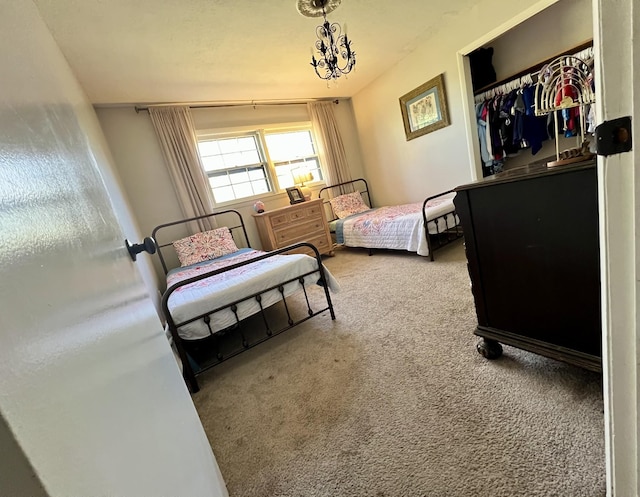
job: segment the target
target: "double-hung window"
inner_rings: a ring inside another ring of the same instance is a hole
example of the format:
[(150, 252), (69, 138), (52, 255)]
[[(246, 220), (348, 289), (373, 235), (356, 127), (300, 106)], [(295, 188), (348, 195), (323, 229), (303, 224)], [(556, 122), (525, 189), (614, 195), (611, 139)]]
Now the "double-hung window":
[(322, 181), (322, 173), (310, 125), (298, 125), (294, 127), (257, 129), (243, 132), (221, 133), (204, 132), (198, 134), (198, 150), (213, 193), (216, 204), (227, 203), (282, 192), (285, 188), (294, 186), (294, 175), (301, 171), (310, 172), (314, 182)]
[(270, 159), (273, 165), (280, 190), (294, 185), (293, 176), (297, 171), (305, 170), (311, 173), (314, 181), (322, 181), (322, 174), (311, 130), (311, 129), (283, 131), (265, 131), (264, 135)]
[(261, 140), (258, 132), (213, 138), (199, 138), (198, 147), (203, 166), (213, 192), (216, 203), (224, 203), (239, 199), (263, 194), (271, 190), (265, 157), (260, 145)]

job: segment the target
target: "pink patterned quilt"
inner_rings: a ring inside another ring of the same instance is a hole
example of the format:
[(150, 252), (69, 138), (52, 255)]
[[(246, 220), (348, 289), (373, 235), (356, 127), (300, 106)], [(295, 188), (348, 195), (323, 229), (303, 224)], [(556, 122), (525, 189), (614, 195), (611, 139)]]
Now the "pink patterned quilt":
[[(192, 317), (229, 304), (250, 295), (257, 293), (318, 268), (317, 259), (303, 254), (288, 254), (269, 257), (186, 285), (175, 290), (169, 297), (168, 306), (176, 323), (187, 320)], [(232, 257), (209, 261), (187, 267), (170, 273), (167, 278), (167, 288), (186, 279), (258, 257), (266, 252), (251, 250)], [(201, 320), (179, 327), (179, 335), (185, 339), (195, 339), (209, 336), (209, 330)], [(227, 308), (211, 315), (211, 327), (215, 331), (227, 328), (236, 322), (233, 312)], [(240, 320), (260, 311), (260, 304), (253, 298), (239, 303), (237, 311)], [(275, 288), (262, 294), (262, 307), (265, 308), (281, 300), (281, 293)], [(339, 291), (339, 285), (331, 273), (323, 266), (328, 286), (333, 293)], [(302, 288), (297, 280), (284, 285), (284, 293), (287, 297)], [(317, 282), (318, 272), (305, 277), (309, 281)], [(321, 286), (307, 284), (307, 290), (322, 290)]]
[[(426, 240), (422, 210), (423, 202), (375, 208), (362, 213), (352, 215), (336, 222), (336, 238), (338, 243), (353, 247), (395, 249), (415, 252), (422, 256), (428, 256), (429, 252)], [(448, 227), (455, 227), (459, 222), (458, 217), (453, 214), (454, 208), (453, 199), (456, 193), (452, 193), (445, 196), (430, 200), (427, 204), (427, 213), (428, 219), (451, 213), (438, 221), (438, 227), (433, 220), (428, 222), (429, 232), (433, 234), (444, 231)]]

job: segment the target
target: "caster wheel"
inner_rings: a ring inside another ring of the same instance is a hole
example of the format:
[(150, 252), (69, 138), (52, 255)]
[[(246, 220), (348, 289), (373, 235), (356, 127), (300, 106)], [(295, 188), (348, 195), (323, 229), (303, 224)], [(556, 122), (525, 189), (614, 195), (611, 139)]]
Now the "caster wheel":
[(483, 339), (477, 343), (477, 350), (481, 355), (487, 359), (496, 359), (502, 355), (503, 349), (500, 343), (496, 341), (492, 340)]
[(244, 341), (243, 339), (242, 344), (245, 349), (249, 347), (249, 345), (247, 341), (245, 339)]

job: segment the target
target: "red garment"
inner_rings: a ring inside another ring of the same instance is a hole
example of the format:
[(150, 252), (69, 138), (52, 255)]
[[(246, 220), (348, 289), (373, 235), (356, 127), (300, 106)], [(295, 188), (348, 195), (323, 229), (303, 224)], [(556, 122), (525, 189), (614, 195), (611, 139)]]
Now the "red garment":
[(556, 94), (555, 101), (555, 106), (557, 107), (561, 105), (563, 99), (569, 97), (574, 102), (577, 94), (575, 87), (571, 83), (571, 73), (574, 69), (571, 67), (567, 67), (563, 69), (563, 75), (561, 87), (559, 89)]

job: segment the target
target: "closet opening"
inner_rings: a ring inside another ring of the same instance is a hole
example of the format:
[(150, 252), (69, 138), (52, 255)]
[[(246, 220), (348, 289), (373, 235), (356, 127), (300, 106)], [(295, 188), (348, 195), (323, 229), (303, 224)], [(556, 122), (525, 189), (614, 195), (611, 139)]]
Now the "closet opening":
[[(537, 164), (558, 164), (562, 155), (575, 155), (584, 148), (591, 150), (595, 145), (592, 135), (595, 130), (595, 108), (592, 101), (586, 101), (584, 105), (575, 105), (572, 99), (579, 92), (582, 99), (582, 89), (576, 87), (571, 76), (579, 70), (571, 64), (580, 64), (590, 79), (586, 84), (593, 85), (593, 42), (589, 41), (556, 54), (504, 79), (480, 86), (477, 81), (485, 82), (488, 73), (496, 74), (489, 60), (484, 67), (477, 67), (477, 53), (485, 54), (493, 51), (493, 47), (481, 48), (470, 54), (472, 83), (474, 88), (474, 106), (483, 177), (524, 165)], [(558, 61), (565, 64), (556, 89), (548, 90), (552, 72), (557, 72)], [(553, 107), (546, 107), (547, 112), (542, 104), (546, 94), (547, 99), (551, 97)], [(566, 108), (562, 108), (566, 99), (570, 100)], [(474, 68), (480, 72), (474, 74)]]
[(558, 151), (581, 148), (582, 135), (593, 146), (595, 141), (588, 135), (595, 127), (595, 120), (590, 108), (557, 114), (558, 120), (557, 144), (553, 111), (543, 117), (534, 115), (533, 92), (542, 68), (561, 55), (575, 55), (593, 66), (593, 34), (591, 4), (589, 0), (566, 0), (547, 6), (537, 3), (538, 12), (505, 28), (502, 32), (494, 33), (459, 52), (459, 61), (462, 89), (466, 104), (465, 113), (472, 178), (477, 179), (506, 170), (529, 165), (545, 164), (556, 160)]

